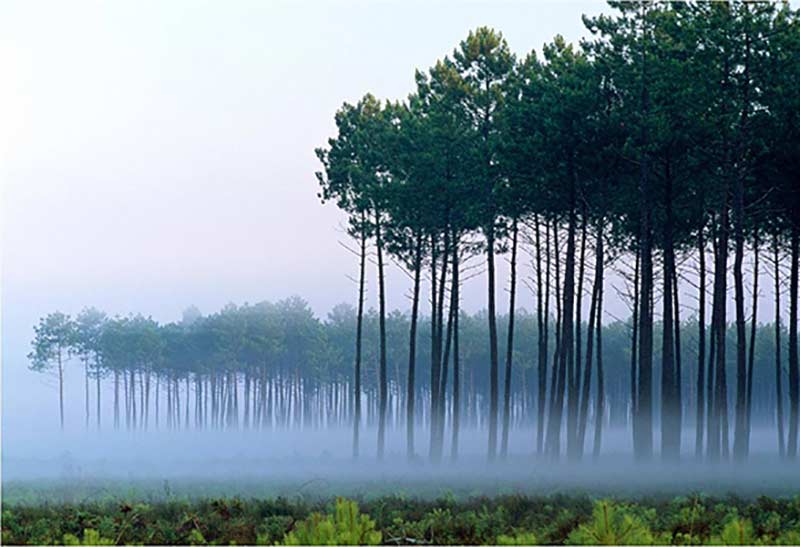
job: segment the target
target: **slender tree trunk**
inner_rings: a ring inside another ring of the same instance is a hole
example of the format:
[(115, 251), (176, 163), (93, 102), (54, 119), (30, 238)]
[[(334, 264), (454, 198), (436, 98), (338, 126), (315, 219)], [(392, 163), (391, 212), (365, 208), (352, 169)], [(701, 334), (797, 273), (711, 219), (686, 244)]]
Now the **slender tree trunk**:
[(741, 175), (734, 186), (734, 228), (735, 252), (733, 272), (735, 293), (736, 353), (737, 385), (735, 413), (734, 460), (740, 462), (744, 461), (747, 456), (747, 372), (746, 323), (744, 305), (745, 298), (743, 276), (744, 244), (744, 187)]
[[(436, 352), (437, 368), (439, 381), (437, 389), (437, 398), (434, 408), (434, 420), (431, 432), (431, 449), (433, 453), (433, 461), (439, 462), (442, 456), (443, 420), (444, 401), (446, 394), (443, 387), (446, 382), (449, 346), (445, 347), (445, 331), (447, 335), (447, 340), (449, 344), (452, 324), (450, 310), (451, 312), (452, 304), (448, 312), (446, 327), (444, 317), (445, 297), (450, 248), (449, 241), (449, 229), (445, 228), (441, 268), (439, 280), (437, 303), (437, 311)], [(450, 222), (445, 222), (446, 227)]]
[(119, 374), (117, 370), (114, 370), (114, 400), (113, 404), (114, 408), (114, 428), (118, 430), (119, 424)]
[[(574, 376), (575, 365), (574, 360), (574, 326), (575, 282), (576, 227), (577, 223), (576, 206), (576, 177), (573, 166), (570, 178), (570, 205), (568, 225), (568, 234), (564, 278), (562, 336), (562, 350), (561, 358), (566, 374)], [(569, 416), (577, 411), (577, 396), (575, 383), (573, 378), (572, 386), (568, 385), (568, 421), (567, 440), (573, 439), (573, 451), (574, 447), (575, 425), (570, 423)], [(574, 452), (568, 452), (568, 456), (575, 458)]]
[(358, 459), (360, 446), (359, 439), (359, 434), (361, 418), (361, 368), (362, 346), (363, 313), (364, 303), (365, 281), (366, 243), (366, 215), (362, 211), (360, 232), (361, 231), (359, 279), (358, 309), (357, 314), (354, 383), (354, 404), (353, 435), (353, 459)]
[(58, 376), (59, 384), (59, 406), (60, 428), (63, 433), (64, 427), (64, 416), (63, 393), (63, 373), (62, 352), (61, 348), (58, 348), (57, 353)]
[[(542, 454), (547, 373), (547, 324), (549, 320), (548, 314), (549, 286), (547, 289), (547, 297), (543, 308), (542, 268), (539, 215), (535, 215), (534, 219), (535, 225), (537, 293), (537, 339), (538, 343), (537, 374), (538, 389), (537, 394), (537, 430), (536, 445), (538, 454)], [(547, 279), (545, 283), (549, 285), (549, 234), (546, 227), (545, 237), (546, 243)]]
[(558, 237), (558, 223), (554, 219), (554, 249), (555, 271), (555, 299), (556, 303), (555, 348), (553, 359), (553, 373), (551, 379), (550, 394), (550, 405), (548, 417), (548, 423), (546, 445), (546, 452), (552, 457), (557, 457), (560, 450), (560, 437), (565, 385), (565, 371), (562, 365), (561, 355), (563, 351), (563, 333), (562, 329), (563, 319), (560, 280), (560, 251)]
[(96, 378), (96, 423), (98, 431), (100, 430), (101, 426), (101, 376), (99, 364), (95, 360)]
[[(250, 376), (249, 371), (245, 370), (244, 375), (244, 405), (243, 426), (245, 429), (249, 429), (250, 423)], [(187, 385), (187, 391), (188, 389), (188, 383)]]
[(145, 430), (149, 427), (150, 403), (151, 381), (151, 372), (149, 368), (146, 375), (145, 403), (145, 410), (146, 408), (145, 417)]
[(679, 456), (681, 451), (683, 414), (682, 381), (681, 333), (680, 330), (681, 323), (678, 284), (678, 274), (677, 269), (673, 264), (673, 308), (675, 316), (674, 321), (675, 361), (675, 396), (677, 400), (675, 406), (675, 418), (677, 433), (676, 433), (678, 445), (677, 451)]
[(595, 269), (587, 333), (587, 347), (583, 371), (582, 390), (580, 402), (580, 407), (578, 431), (578, 445), (579, 457), (583, 455), (586, 428), (587, 430), (590, 392), (594, 333), (596, 323), (601, 319), (598, 314), (599, 300), (603, 278), (603, 253), (602, 224), (598, 221), (598, 228), (596, 248)]
[(135, 429), (137, 424), (137, 416), (136, 397), (135, 374), (134, 368), (130, 370), (130, 383), (129, 387), (130, 391), (131, 411), (131, 422), (130, 427)]
[(431, 235), (431, 346), (430, 354), (431, 366), (430, 365), (431, 375), (430, 416), (429, 415), (430, 426), (429, 459), (435, 460), (436, 443), (435, 438), (437, 430), (436, 420), (438, 415), (438, 405), (440, 381), (440, 367), (441, 363), (438, 354), (438, 328), (439, 316), (438, 309), (437, 260), (437, 242), (435, 237)]
[(186, 391), (185, 402), (185, 420), (184, 418), (185, 427), (188, 431), (189, 427), (189, 419), (190, 397), (190, 381), (188, 373), (185, 380)]
[(641, 233), (640, 237), (641, 293), (639, 315), (639, 335), (638, 362), (639, 372), (636, 411), (634, 422), (635, 458), (640, 461), (651, 460), (653, 449), (652, 414), (653, 325), (652, 297), (653, 293), (652, 234), (652, 215), (649, 156), (647, 150), (649, 139), (647, 128), (647, 121), (649, 117), (649, 99), (647, 77), (647, 22), (648, 6), (642, 3), (642, 25), (644, 38), (641, 54), (641, 108), (644, 121), (641, 125), (641, 144), (643, 152), (640, 163), (640, 175), (639, 190)]
[(486, 229), (487, 245), (488, 291), (488, 311), (490, 358), (490, 395), (488, 447), (488, 461), (494, 461), (496, 455), (497, 445), (498, 389), (498, 347), (496, 317), (495, 286), (495, 237), (494, 218), (492, 218), (489, 225)]
[(776, 230), (773, 240), (774, 258), (774, 271), (775, 315), (775, 374), (776, 396), (776, 415), (779, 453), (780, 458), (783, 459), (786, 453), (784, 427), (783, 402), (782, 374), (781, 351), (781, 322), (780, 299), (781, 293), (778, 231)]
[(709, 440), (709, 457), (712, 462), (718, 461), (720, 457), (725, 458), (728, 452), (727, 417), (727, 390), (726, 365), (726, 312), (728, 225), (727, 186), (723, 193), (723, 202), (720, 210), (719, 231), (716, 247), (714, 282), (714, 319), (716, 323), (714, 329), (716, 357), (715, 369), (713, 426)]
[(637, 242), (635, 253), (634, 276), (632, 322), (632, 334), (630, 368), (630, 381), (631, 417), (634, 422), (633, 434), (634, 446), (638, 446), (637, 435), (638, 430), (635, 426), (635, 418), (637, 414), (636, 408), (638, 384), (638, 363), (637, 359), (639, 307), (639, 302), (640, 296), (639, 292), (640, 256)]
[(156, 373), (155, 394), (155, 427), (157, 431), (159, 428), (159, 424), (160, 420), (159, 415), (159, 404), (160, 394), (159, 396), (160, 388), (160, 377)]
[(386, 343), (386, 313), (384, 268), (380, 213), (376, 211), (375, 215), (376, 225), (376, 240), (378, 264), (379, 308), (379, 334), (380, 346), (379, 369), (379, 413), (377, 457), (379, 461), (383, 459), (385, 446), (386, 411), (387, 407), (387, 366)]
[(680, 448), (679, 398), (677, 394), (677, 383), (675, 357), (675, 336), (673, 291), (677, 290), (673, 284), (675, 263), (673, 243), (672, 192), (672, 183), (669, 168), (667, 168), (665, 190), (665, 202), (666, 218), (664, 224), (663, 238), (664, 258), (662, 313), (662, 355), (661, 378), (661, 446), (662, 458), (667, 461), (675, 461), (679, 459)]
[[(603, 284), (604, 256), (602, 230), (602, 223), (598, 227), (598, 243), (597, 260), (600, 265), (596, 267), (600, 277), (598, 288), (596, 320), (597, 381), (596, 417), (593, 456), (594, 460), (598, 460), (600, 455), (602, 438), (602, 429), (605, 410), (605, 389), (603, 365), (602, 352), (602, 320), (603, 298)], [(591, 330), (588, 335), (591, 336)]]
[[(451, 278), (450, 304), (448, 312), (445, 347), (441, 362), (440, 386), (438, 390), (439, 398), (437, 409), (436, 454), (436, 461), (440, 461), (443, 450), (445, 418), (446, 418), (446, 399), (448, 370), (452, 340), (454, 319), (457, 308), (454, 298), (457, 294), (454, 284), (458, 282), (458, 278), (454, 273)], [(452, 259), (454, 266), (457, 262), (458, 243), (458, 236), (454, 232), (452, 243), (447, 243), (449, 239), (445, 238), (445, 248), (452, 253)], [(444, 301), (444, 293), (443, 289), (440, 293), (440, 306), (443, 307)], [(441, 280), (444, 281), (446, 277), (446, 270), (443, 262), (442, 276)]]
[(756, 231), (754, 238), (753, 286), (752, 303), (752, 312), (747, 375), (746, 431), (745, 456), (749, 455), (751, 429), (753, 384), (756, 332), (757, 324), (759, 265), (759, 246), (758, 235)]
[(85, 427), (88, 432), (89, 426), (90, 417), (89, 388), (89, 376), (88, 357), (84, 359), (84, 368), (85, 390)]
[(797, 455), (798, 423), (800, 404), (800, 380), (798, 366), (798, 273), (800, 267), (800, 228), (796, 218), (793, 225), (790, 244), (791, 250), (789, 314), (789, 343), (788, 354), (789, 376), (789, 425), (787, 455), (790, 460), (795, 460)]
[(144, 380), (144, 372), (140, 370), (139, 375), (139, 383), (140, 387), (139, 392), (140, 407), (139, 425), (140, 429), (144, 429), (147, 410), (145, 395), (146, 388)]
[[(557, 399), (551, 422), (552, 439), (550, 443), (550, 452), (553, 457), (557, 457), (560, 450), (560, 427), (563, 415), (565, 391), (569, 387), (566, 382), (568, 370), (574, 371), (574, 298), (576, 231), (576, 175), (574, 171), (574, 166), (570, 165), (568, 227), (566, 257), (564, 275), (561, 334), (561, 349), (559, 353)], [(575, 393), (568, 393), (568, 404), (574, 401)], [(569, 444), (570, 431), (567, 431)], [(573, 457), (572, 453), (568, 453), (568, 457)]]
[(583, 204), (581, 219), (581, 245), (578, 269), (578, 285), (575, 294), (575, 322), (574, 327), (575, 331), (574, 354), (572, 365), (568, 371), (569, 397), (567, 425), (568, 433), (568, 446), (567, 450), (573, 460), (579, 459), (583, 451), (583, 447), (578, 445), (579, 434), (581, 379), (581, 353), (582, 335), (581, 331), (582, 313), (582, 297), (585, 274), (585, 257), (587, 230), (586, 208)]
[(459, 432), (461, 407), (460, 409), (460, 374), (459, 331), (460, 297), (459, 293), (460, 273), (459, 249), (457, 243), (458, 239), (454, 237), (455, 243), (453, 249), (453, 293), (451, 297), (454, 303), (453, 324), (453, 390), (452, 425), (451, 460), (456, 461), (458, 457)]
[(516, 284), (516, 270), (518, 235), (518, 222), (515, 217), (512, 224), (512, 238), (510, 272), (509, 308), (505, 374), (504, 395), (504, 406), (503, 423), (500, 458), (506, 458), (508, 451), (508, 445), (510, 418), (510, 401), (513, 348), (515, 308)]
[(409, 342), (409, 354), (406, 409), (407, 456), (409, 460), (413, 460), (415, 456), (414, 437), (414, 432), (415, 422), (414, 418), (415, 402), (415, 373), (417, 326), (420, 288), (422, 248), (422, 236), (417, 237), (414, 262), (414, 281)]
[(701, 226), (698, 235), (699, 271), (699, 281), (698, 294), (699, 298), (698, 313), (698, 349), (696, 395), (696, 420), (695, 443), (695, 456), (698, 461), (702, 459), (703, 449), (705, 410), (704, 390), (705, 386), (705, 365), (706, 331), (705, 327), (706, 297), (706, 276), (704, 226)]

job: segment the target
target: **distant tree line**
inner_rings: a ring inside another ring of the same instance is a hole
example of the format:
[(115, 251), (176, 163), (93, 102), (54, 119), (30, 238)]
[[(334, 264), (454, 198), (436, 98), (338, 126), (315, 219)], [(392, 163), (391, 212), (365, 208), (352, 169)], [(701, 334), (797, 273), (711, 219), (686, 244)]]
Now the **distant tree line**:
[[(181, 322), (162, 324), (141, 315), (111, 318), (89, 307), (73, 318), (57, 311), (43, 318), (37, 327), (31, 367), (38, 372), (55, 372), (61, 381), (67, 368), (81, 372), (85, 382), (83, 394), (71, 394), (70, 399), (82, 398), (86, 429), (119, 428), (131, 430), (180, 429), (301, 429), (352, 426), (355, 414), (352, 369), (357, 310), (343, 303), (332, 310), (324, 321), (316, 317), (301, 298), (293, 298), (279, 302), (227, 307), (206, 317), (189, 307)], [(460, 415), (463, 429), (486, 429), (489, 413), (487, 324), (485, 311), (471, 315), (462, 311), (459, 323), (464, 343), (461, 347), (462, 380), (458, 411), (453, 393), (447, 394), (445, 421), (452, 428), (455, 415)], [(539, 336), (536, 316), (520, 308), (515, 315), (514, 359), (516, 364), (509, 382), (510, 427), (528, 438), (534, 447), (538, 400), (537, 340)], [(617, 321), (604, 326), (602, 355), (608, 376), (603, 389), (606, 402), (602, 421), (610, 427), (629, 427), (632, 411), (629, 395), (630, 322)], [(406, 374), (411, 314), (394, 312), (387, 316), (387, 426), (395, 431), (405, 427), (409, 385)], [(378, 425), (379, 375), (379, 322), (377, 310), (368, 310), (363, 319), (364, 374), (362, 388), (363, 423), (371, 428)], [(755, 417), (759, 425), (775, 427), (775, 393), (770, 384), (775, 352), (773, 325), (760, 325), (756, 331), (760, 349), (755, 363)], [(413, 425), (418, 430), (428, 430), (431, 392), (425, 381), (414, 384), (414, 399), (423, 403)], [(429, 376), (430, 352), (428, 344), (416, 344), (421, 377)], [(692, 341), (697, 338), (698, 324), (693, 320), (682, 322), (682, 336)], [(509, 315), (498, 316), (498, 334), (505, 339), (509, 328)], [(693, 411), (694, 385), (686, 382), (683, 387), (688, 409)], [(696, 357), (693, 344), (682, 347), (687, 363)], [(422, 317), (420, 332), (430, 329), (430, 317)], [(63, 423), (63, 390), (59, 382), (60, 419)], [(554, 343), (554, 327), (549, 325), (550, 344)], [(735, 356), (735, 345), (728, 344), (729, 357)]]
[[(412, 280), (406, 406), (408, 456), (414, 458), (416, 409), (428, 407), (431, 460), (442, 459), (448, 391), (454, 395), (451, 447), (457, 446), (465, 366), (459, 294), (466, 259), (481, 256), (487, 283), (488, 459), (506, 455), (513, 408), (511, 396), (519, 335), (515, 326), (521, 246), (531, 248), (536, 327), (536, 396), (536, 450), (555, 458), (564, 450), (571, 461), (583, 457), (590, 415), (605, 416), (607, 372), (602, 325), (606, 269), (626, 265), (630, 281), (622, 292), (631, 304), (633, 326), (629, 341), (629, 391), (635, 459), (651, 460), (658, 431), (663, 460), (679, 459), (683, 425), (694, 422), (696, 458), (745, 460), (749, 454), (757, 359), (762, 350), (756, 320), (760, 282), (769, 270), (775, 293), (775, 346), (781, 348), (781, 314), (788, 310), (788, 355), (776, 353), (772, 369), (781, 455), (796, 459), (800, 397), (797, 328), (800, 235), (800, 27), (798, 13), (785, 2), (610, 2), (616, 14), (583, 18), (593, 37), (573, 46), (560, 37), (518, 60), (499, 32), (480, 27), (428, 71), (416, 71), (416, 90), (404, 100), (382, 102), (368, 94), (355, 104), (345, 103), (336, 114), (337, 134), (318, 150), (320, 197), (346, 212), (359, 257), (359, 284), (354, 364), (354, 398), (361, 394), (365, 266), (371, 254), (378, 269), (378, 457), (383, 454), (390, 387), (384, 273), (388, 259), (403, 266)], [(510, 255), (505, 354), (501, 354), (495, 262), (501, 252)], [(429, 304), (430, 377), (420, 381), (416, 348), (420, 305)], [(685, 308), (690, 307), (699, 326), (696, 339), (684, 337)], [(430, 401), (417, 401), (415, 387), (421, 381), (429, 385)], [(595, 422), (593, 452), (600, 450), (602, 419)], [(360, 420), (355, 418), (353, 450), (358, 455)], [(788, 382), (788, 410), (782, 403), (783, 383)], [(690, 304), (678, 287), (691, 285)], [(731, 292), (735, 309), (726, 309)], [(689, 402), (686, 387), (695, 384)], [(660, 318), (660, 340), (654, 326)]]

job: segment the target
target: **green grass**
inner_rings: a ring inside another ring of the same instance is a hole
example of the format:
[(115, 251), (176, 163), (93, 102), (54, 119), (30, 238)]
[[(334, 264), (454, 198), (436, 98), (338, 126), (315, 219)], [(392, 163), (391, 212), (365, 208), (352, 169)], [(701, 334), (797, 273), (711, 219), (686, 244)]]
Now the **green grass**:
[(438, 544), (755, 544), (796, 543), (800, 535), (800, 498), (721, 498), (696, 495), (672, 498), (632, 498), (598, 499), (577, 495), (532, 496), (512, 495), (461, 497), (450, 495), (429, 499), (397, 495), (355, 498), (355, 503), (334, 499), (305, 499), (301, 497), (172, 499), (150, 502), (97, 501), (86, 503), (63, 503), (15, 504), (4, 500), (2, 514), (2, 544), (268, 544), (332, 543)]

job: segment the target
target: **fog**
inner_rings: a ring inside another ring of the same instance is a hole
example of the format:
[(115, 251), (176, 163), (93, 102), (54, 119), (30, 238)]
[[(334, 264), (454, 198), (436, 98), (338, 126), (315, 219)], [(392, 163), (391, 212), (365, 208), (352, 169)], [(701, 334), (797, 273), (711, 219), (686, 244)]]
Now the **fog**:
[[(32, 432), (3, 440), (3, 494), (17, 501), (36, 501), (38, 493), (72, 502), (122, 497), (153, 500), (173, 496), (284, 496), (323, 497), (333, 495), (365, 495), (396, 494), (429, 498), (452, 494), (462, 496), (519, 493), (538, 495), (569, 493), (596, 495), (668, 496), (698, 493), (713, 495), (793, 495), (800, 476), (798, 466), (781, 463), (770, 446), (774, 445), (774, 431), (754, 430), (751, 460), (745, 465), (720, 465), (696, 464), (688, 450), (681, 464), (634, 464), (630, 451), (629, 431), (609, 430), (601, 459), (577, 464), (556, 462), (534, 455), (531, 431), (514, 431), (507, 460), (488, 464), (485, 455), (486, 432), (464, 430), (459, 460), (430, 464), (425, 456), (408, 463), (401, 433), (395, 430), (388, 436), (386, 460), (377, 463), (374, 452), (375, 430), (362, 431), (363, 447), (359, 461), (351, 460), (351, 430), (196, 433), (191, 431), (150, 433), (83, 433), (70, 431), (45, 438)], [(420, 430), (419, 454), (426, 454), (425, 432)], [(687, 431), (684, 441), (688, 448), (694, 431)]]

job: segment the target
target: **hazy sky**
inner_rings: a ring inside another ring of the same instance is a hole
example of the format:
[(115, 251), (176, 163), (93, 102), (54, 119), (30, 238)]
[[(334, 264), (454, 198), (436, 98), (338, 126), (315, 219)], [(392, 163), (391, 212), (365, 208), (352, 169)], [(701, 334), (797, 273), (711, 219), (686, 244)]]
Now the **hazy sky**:
[[(314, 172), (320, 167), (313, 151), (333, 135), (335, 109), (369, 91), (381, 98), (401, 99), (412, 91), (414, 68), (425, 69), (448, 52), (475, 27), (488, 24), (502, 31), (514, 52), (524, 54), (560, 33), (574, 41), (584, 34), (580, 14), (607, 9), (601, 2), (126, 2), (47, 3), (9, 0), (0, 4), (0, 180), (2, 184), (2, 336), (4, 411), (18, 404), (33, 408), (29, 391), (20, 396), (20, 383), (52, 384), (25, 370), (32, 328), (38, 317), (56, 309), (74, 313), (91, 304), (113, 313), (143, 312), (165, 322), (179, 318), (181, 310), (193, 303), (209, 313), (229, 302), (274, 300), (298, 293), (322, 316), (336, 303), (355, 300), (355, 260), (340, 244), (342, 217), (332, 205), (320, 206)], [(407, 279), (395, 270), (389, 276), (389, 307), (407, 308)], [(465, 288), (465, 307), (474, 310), (484, 307), (484, 284), (475, 280)]]

